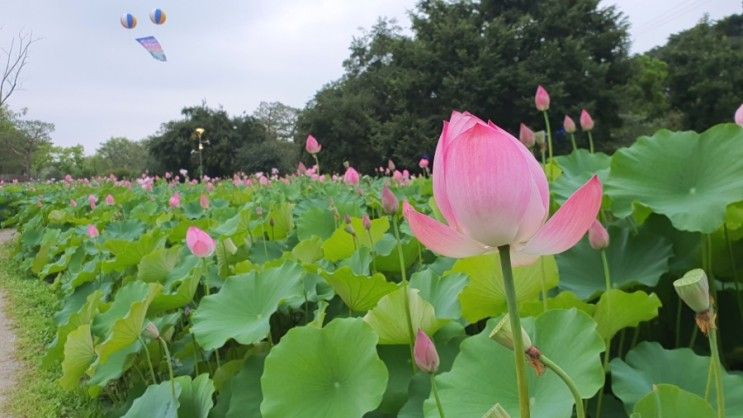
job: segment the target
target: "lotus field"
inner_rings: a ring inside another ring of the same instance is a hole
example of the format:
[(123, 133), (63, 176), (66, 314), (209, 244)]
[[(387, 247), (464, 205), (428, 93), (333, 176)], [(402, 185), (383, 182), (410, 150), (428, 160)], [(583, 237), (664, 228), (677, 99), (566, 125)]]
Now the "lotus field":
[[(191, 179), (187, 171), (123, 182), (114, 178), (72, 179), (43, 184), (5, 184), (0, 190), (0, 216), (20, 233), (14, 254), (22, 270), (50, 284), (59, 296), (61, 309), (53, 314), (58, 331), (38, 361), (59, 373), (59, 386), (97, 399), (106, 415), (133, 417), (261, 417), (270, 418), (435, 417), (458, 418), (503, 417), (743, 417), (743, 353), (743, 179), (743, 128), (733, 123), (714, 126), (703, 133), (660, 131), (608, 156), (585, 148), (554, 157), (551, 136), (535, 135), (542, 152), (531, 153), (535, 138), (522, 129), (523, 143), (495, 125), (456, 111), (444, 125), (434, 157), (407, 173), (390, 165), (371, 177), (349, 168), (338, 176), (322, 172), (322, 138), (308, 138), (307, 149), (319, 164), (292, 174), (239, 174), (230, 179)], [(549, 101), (537, 93), (536, 106), (547, 115)], [(587, 113), (580, 121), (586, 136), (594, 124)]]

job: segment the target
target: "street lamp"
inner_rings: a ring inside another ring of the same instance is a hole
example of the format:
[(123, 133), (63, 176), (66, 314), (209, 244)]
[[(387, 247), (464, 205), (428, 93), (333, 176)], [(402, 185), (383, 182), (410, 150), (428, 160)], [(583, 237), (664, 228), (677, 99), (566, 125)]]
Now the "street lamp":
[(200, 182), (203, 178), (203, 144), (202, 139), (205, 129), (200, 127), (195, 129), (193, 135), (194, 139), (198, 141), (199, 165), (199, 180)]

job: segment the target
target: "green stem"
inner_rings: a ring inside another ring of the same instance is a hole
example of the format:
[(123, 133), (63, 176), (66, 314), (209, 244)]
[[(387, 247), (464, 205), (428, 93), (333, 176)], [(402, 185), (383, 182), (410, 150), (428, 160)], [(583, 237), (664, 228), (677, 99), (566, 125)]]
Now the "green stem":
[(546, 276), (544, 262), (544, 258), (540, 256), (541, 272), (540, 280), (541, 284), (541, 291), (543, 306), (543, 310), (545, 313), (548, 309), (547, 295), (546, 280)]
[(174, 399), (178, 399), (177, 398), (175, 387), (174, 375), (172, 367), (170, 352), (165, 341), (159, 336), (159, 340), (163, 348), (165, 353), (171, 387), (172, 394)]
[(371, 266), (372, 274), (376, 274), (376, 268), (375, 251), (373, 247), (373, 243), (374, 243), (370, 230), (366, 229), (369, 240), (371, 248), (370, 253), (372, 260)]
[[(612, 287), (608, 262), (605, 249), (601, 249), (600, 253), (602, 261), (605, 285), (606, 292), (610, 291)], [(605, 342), (606, 348), (603, 355), (603, 369), (605, 375), (608, 370), (608, 366), (611, 348), (612, 339), (608, 338)], [(604, 385), (603, 385), (598, 394), (596, 410), (596, 418), (600, 418), (602, 412), (602, 408), (604, 392)]]
[(405, 311), (407, 324), (409, 335), (409, 345), (412, 371), (414, 375), (416, 371), (414, 352), (414, 345), (415, 335), (412, 323), (408, 290), (408, 283), (403, 250), (400, 237), (398, 221), (395, 215), (391, 215), (395, 237), (397, 242), (397, 250), (401, 273), (403, 288), (405, 293), (404, 298)]
[[(676, 318), (675, 325), (675, 344), (674, 346), (678, 348), (680, 344), (681, 319), (682, 306), (683, 302), (680, 298), (676, 298), (677, 300)], [(692, 342), (690, 346), (694, 344)]]
[(610, 276), (610, 272), (609, 268), (608, 261), (605, 250), (603, 248), (601, 251), (601, 256), (604, 276), (605, 284), (606, 291), (607, 291), (611, 290), (613, 286), (612, 285)]
[(549, 159), (552, 160), (553, 156), (553, 151), (552, 138), (550, 124), (548, 116), (548, 112), (546, 110), (542, 112), (544, 117), (547, 137), (548, 143), (548, 151)]
[(320, 166), (319, 161), (316, 154), (312, 154), (313, 157), (315, 161), (317, 169), (316, 173), (319, 177), (320, 175)]
[(545, 156), (545, 151), (544, 149), (540, 149), (541, 157), (541, 162), (543, 167), (546, 167)]
[(573, 380), (558, 366), (543, 354), (540, 357), (540, 361), (548, 368), (558, 375), (569, 389), (574, 398), (576, 410), (577, 418), (585, 418), (585, 412), (582, 398)]
[(594, 154), (594, 142), (592, 136), (592, 132), (590, 131), (588, 131), (589, 145), (589, 149), (590, 153)]
[(435, 376), (434, 374), (430, 374), (431, 384), (432, 391), (435, 399), (440, 418), (445, 418), (445, 416), (442, 404), (439, 396), (437, 387), (435, 381)]
[(574, 133), (571, 133), (570, 136), (572, 147), (574, 152), (575, 151), (577, 150), (577, 147)]
[(516, 376), (519, 398), (520, 418), (530, 418), (528, 389), (525, 368), (525, 353), (524, 344), (522, 339), (520, 319), (518, 311), (517, 301), (510, 257), (510, 245), (506, 245), (498, 247), (503, 278), (503, 285), (507, 303), (511, 328), (513, 331), (513, 346)]
[(712, 385), (713, 377), (715, 374), (715, 363), (712, 358), (711, 356), (708, 368), (708, 374), (706, 383), (705, 388), (705, 395), (704, 397), (707, 402), (709, 402), (710, 394)]
[(741, 315), (743, 315), (743, 302), (741, 298), (743, 294), (741, 293), (739, 277), (738, 276), (736, 264), (731, 241), (729, 235), (728, 229), (726, 223), (724, 223), (723, 226), (724, 235), (726, 242), (731, 265), (732, 269), (733, 276), (737, 297), (738, 308)]
[(709, 337), (711, 356), (711, 361), (713, 361), (715, 365), (714, 369), (716, 389), (717, 411), (718, 418), (725, 418), (724, 389), (722, 382), (722, 365), (720, 360), (717, 337), (717, 331), (714, 329), (710, 331)]
[(142, 345), (143, 345), (146, 356), (146, 359), (148, 364), (151, 377), (153, 381), (153, 385), (158, 383), (156, 377), (151, 359), (149, 351), (147, 345), (142, 339), (140, 336), (139, 340)]

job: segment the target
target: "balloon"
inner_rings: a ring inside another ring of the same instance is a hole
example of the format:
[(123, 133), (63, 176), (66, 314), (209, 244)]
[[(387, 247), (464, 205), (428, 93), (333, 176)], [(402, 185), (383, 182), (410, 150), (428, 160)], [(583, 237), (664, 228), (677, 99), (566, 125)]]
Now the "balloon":
[(121, 17), (120, 21), (122, 26), (125, 28), (129, 29), (133, 29), (137, 24), (137, 20), (132, 14), (128, 13), (124, 13)]
[(149, 15), (152, 22), (159, 25), (165, 23), (166, 19), (166, 15), (161, 9), (157, 8), (155, 8)]

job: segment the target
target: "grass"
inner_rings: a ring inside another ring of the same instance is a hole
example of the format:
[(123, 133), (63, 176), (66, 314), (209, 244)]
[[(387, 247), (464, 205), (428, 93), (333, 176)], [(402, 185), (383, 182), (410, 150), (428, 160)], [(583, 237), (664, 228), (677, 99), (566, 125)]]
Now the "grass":
[(22, 364), (16, 380), (17, 385), (7, 396), (4, 410), (0, 411), (0, 416), (8, 416), (22, 418), (92, 417), (101, 415), (95, 401), (83, 393), (67, 393), (58, 385), (57, 380), (62, 372), (60, 366), (51, 371), (43, 368), (41, 362), (45, 347), (53, 338), (56, 329), (51, 315), (58, 310), (59, 300), (52, 288), (44, 282), (19, 271), (17, 264), (11, 260), (12, 244), (0, 246), (0, 288), (4, 291), (6, 298), (6, 314), (13, 323), (13, 329), (16, 335), (16, 348), (18, 359)]

